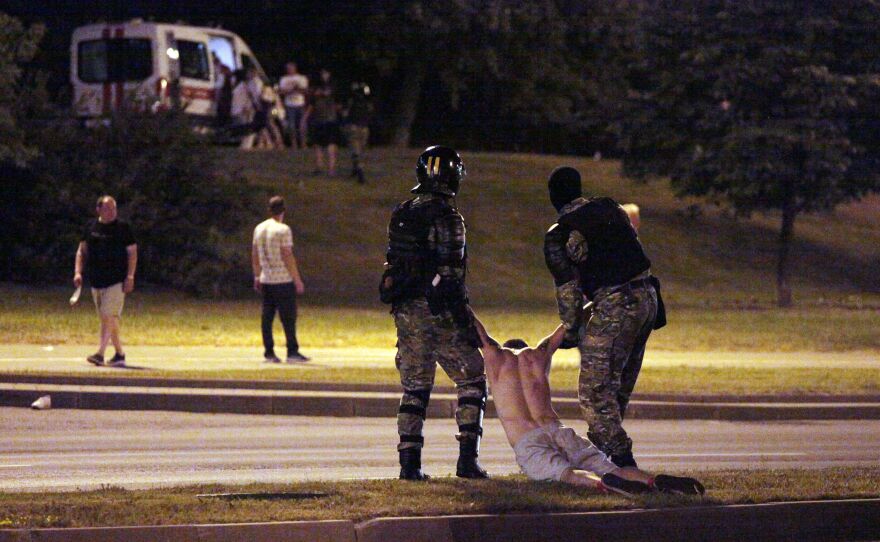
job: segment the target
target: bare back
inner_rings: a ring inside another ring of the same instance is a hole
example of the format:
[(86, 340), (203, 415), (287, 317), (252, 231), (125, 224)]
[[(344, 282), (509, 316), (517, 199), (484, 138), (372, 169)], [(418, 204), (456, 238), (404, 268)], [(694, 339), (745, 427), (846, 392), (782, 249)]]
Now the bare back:
[(523, 395), (518, 366), (517, 356), (510, 350), (493, 346), (489, 346), (483, 349), (485, 367), (495, 408), (509, 442), (513, 447), (525, 434), (540, 426), (531, 418), (529, 407)]

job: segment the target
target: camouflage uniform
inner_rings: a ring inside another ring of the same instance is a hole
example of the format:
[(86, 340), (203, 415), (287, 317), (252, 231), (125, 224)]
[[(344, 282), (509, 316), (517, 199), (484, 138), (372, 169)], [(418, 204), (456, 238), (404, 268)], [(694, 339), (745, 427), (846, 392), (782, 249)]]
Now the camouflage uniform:
[[(649, 269), (620, 284), (603, 287), (592, 292), (592, 302), (584, 309), (587, 298), (577, 267), (585, 263), (590, 248), (581, 233), (557, 222), (548, 232), (545, 238), (545, 256), (556, 283), (556, 296), (560, 317), (567, 331), (563, 346), (578, 346), (581, 359), (578, 392), (582, 412), (589, 426), (588, 436), (593, 443), (611, 457), (631, 454), (632, 442), (622, 427), (622, 420), (640, 370), (648, 336), (653, 328), (657, 312), (657, 295), (653, 286), (642, 280), (650, 276)], [(589, 203), (585, 198), (578, 198), (560, 209), (560, 218)]]
[(394, 317), (398, 339), (398, 352), (395, 359), (404, 391), (398, 416), (398, 432), (401, 438), (398, 449), (422, 446), (422, 428), (429, 395), (434, 383), (436, 364), (440, 365), (456, 386), (459, 400), (455, 416), (461, 433), (479, 434), (482, 413), (481, 408), (485, 403), (485, 384), (484, 363), (480, 352), (469, 344), (462, 330), (456, 326), (448, 311), (435, 316), (431, 314), (426, 299), (417, 299), (405, 302), (395, 308)]
[[(456, 386), (459, 401), (455, 417), (459, 427), (459, 437), (478, 437), (482, 432), (481, 425), (487, 392), (484, 364), (481, 354), (469, 338), (467, 329), (457, 322), (449, 308), (433, 315), (426, 297), (421, 296), (394, 304), (392, 311), (397, 329), (398, 351), (395, 361), (404, 391), (398, 415), (399, 449), (423, 446), (422, 428), (438, 362)], [(466, 271), (465, 226), (462, 217), (452, 205), (450, 198), (434, 194), (420, 194), (412, 200), (413, 209), (423, 205), (444, 203), (450, 206), (449, 212), (444, 212), (434, 220), (428, 235), (428, 248), (437, 262), (436, 272), (443, 282), (464, 286)], [(462, 290), (459, 295), (463, 295), (466, 304), (466, 293)]]

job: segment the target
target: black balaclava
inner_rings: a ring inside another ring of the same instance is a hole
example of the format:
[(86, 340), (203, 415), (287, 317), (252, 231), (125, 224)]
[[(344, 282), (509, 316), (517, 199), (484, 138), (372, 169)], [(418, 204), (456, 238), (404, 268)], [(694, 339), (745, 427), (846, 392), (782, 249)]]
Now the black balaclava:
[(581, 176), (577, 170), (568, 166), (560, 166), (553, 170), (549, 178), (548, 185), (551, 202), (558, 212), (563, 206), (582, 196), (581, 181)]

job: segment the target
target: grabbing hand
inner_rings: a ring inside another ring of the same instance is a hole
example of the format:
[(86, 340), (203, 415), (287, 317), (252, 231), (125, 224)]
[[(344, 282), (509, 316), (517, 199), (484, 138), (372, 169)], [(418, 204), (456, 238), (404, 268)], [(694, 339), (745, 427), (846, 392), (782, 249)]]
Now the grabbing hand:
[(561, 343), (559, 348), (564, 349), (570, 349), (578, 346), (579, 340), (578, 331), (575, 329), (571, 330), (567, 330), (564, 335)]
[(83, 279), (81, 274), (79, 273), (75, 273), (73, 280), (73, 286), (77, 288), (81, 287), (83, 283)]

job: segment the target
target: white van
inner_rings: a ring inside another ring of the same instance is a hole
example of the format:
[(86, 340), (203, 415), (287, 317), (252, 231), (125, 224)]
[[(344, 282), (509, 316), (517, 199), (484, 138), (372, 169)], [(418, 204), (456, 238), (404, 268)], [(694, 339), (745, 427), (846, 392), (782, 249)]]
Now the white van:
[(106, 115), (126, 104), (134, 104), (155, 111), (170, 107), (173, 99), (179, 99), (186, 113), (210, 119), (216, 116), (216, 82), (221, 75), (215, 72), (212, 56), (233, 70), (255, 67), (265, 81), (265, 74), (247, 44), (235, 33), (217, 28), (147, 22), (135, 19), (124, 23), (110, 24), (93, 24), (77, 28), (72, 35), (70, 76), (73, 89), (73, 104), (76, 115), (86, 119)]

